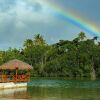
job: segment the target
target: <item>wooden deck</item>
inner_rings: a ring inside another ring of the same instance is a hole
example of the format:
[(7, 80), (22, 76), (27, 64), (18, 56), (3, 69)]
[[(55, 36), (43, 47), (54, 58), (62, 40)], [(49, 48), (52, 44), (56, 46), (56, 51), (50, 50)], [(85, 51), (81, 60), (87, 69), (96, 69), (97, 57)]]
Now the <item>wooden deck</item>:
[(16, 75), (18, 76), (14, 75), (0, 75), (0, 83), (15, 82), (26, 82), (30, 81), (30, 75)]

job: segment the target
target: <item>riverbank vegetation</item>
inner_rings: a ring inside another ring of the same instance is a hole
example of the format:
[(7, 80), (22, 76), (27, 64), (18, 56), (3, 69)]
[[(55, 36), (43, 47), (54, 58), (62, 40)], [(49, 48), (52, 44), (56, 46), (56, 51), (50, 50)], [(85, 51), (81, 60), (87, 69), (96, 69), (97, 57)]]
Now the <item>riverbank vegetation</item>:
[(0, 51), (0, 65), (12, 59), (18, 59), (26, 62), (33, 66), (32, 76), (39, 76), (44, 77), (42, 76), (49, 77), (90, 77), (94, 79), (97, 77), (100, 77), (100, 42), (97, 41), (98, 38), (96, 37), (91, 38), (93, 39), (87, 39), (84, 32), (80, 32), (77, 37), (72, 40), (59, 40), (59, 42), (51, 45), (47, 44), (44, 38), (39, 34), (35, 35), (33, 39), (26, 39), (23, 46), (21, 50), (15, 49), (17, 48), (11, 49), (11, 48), (5, 51)]

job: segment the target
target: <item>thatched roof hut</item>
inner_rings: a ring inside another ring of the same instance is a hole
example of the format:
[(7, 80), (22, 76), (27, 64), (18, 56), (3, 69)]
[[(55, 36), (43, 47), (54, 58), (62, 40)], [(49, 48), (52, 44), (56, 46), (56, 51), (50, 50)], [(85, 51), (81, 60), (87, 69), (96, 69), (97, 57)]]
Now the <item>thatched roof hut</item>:
[(29, 70), (33, 69), (33, 67), (26, 63), (16, 59), (12, 60), (11, 60), (4, 64), (0, 66), (0, 70), (1, 69), (7, 70), (5, 69), (9, 70), (13, 70), (15, 69), (22, 70)]

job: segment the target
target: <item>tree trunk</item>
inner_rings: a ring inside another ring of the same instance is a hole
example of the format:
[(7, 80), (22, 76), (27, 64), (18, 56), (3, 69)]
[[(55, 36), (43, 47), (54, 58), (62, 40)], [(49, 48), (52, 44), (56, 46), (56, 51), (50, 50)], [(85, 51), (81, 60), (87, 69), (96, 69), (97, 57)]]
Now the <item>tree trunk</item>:
[(96, 79), (96, 73), (94, 67), (94, 63), (92, 58), (91, 70), (90, 75), (91, 75), (91, 79), (94, 80)]
[(94, 80), (96, 79), (96, 75), (95, 70), (92, 65), (91, 71), (90, 75), (91, 73), (91, 79)]
[(44, 67), (44, 63), (43, 56), (41, 58), (41, 65), (40, 72), (42, 72)]

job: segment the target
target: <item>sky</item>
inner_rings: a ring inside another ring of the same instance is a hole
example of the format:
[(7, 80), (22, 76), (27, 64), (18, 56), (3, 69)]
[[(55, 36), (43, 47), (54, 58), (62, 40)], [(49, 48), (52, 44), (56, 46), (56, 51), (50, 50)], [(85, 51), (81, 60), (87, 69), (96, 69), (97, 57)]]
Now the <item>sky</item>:
[[(73, 22), (75, 19), (77, 23), (81, 19), (82, 22), (81, 23), (84, 27), (84, 25), (88, 28), (86, 29), (92, 30), (94, 27), (94, 32), (99, 34), (100, 32), (99, 28), (100, 26), (100, 11), (99, 13), (100, 5), (100, 0), (0, 0), (0, 50), (4, 50), (10, 48), (8, 47), (15, 48), (22, 48), (23, 44), (25, 40), (30, 38), (33, 39), (35, 34), (41, 34), (49, 44), (55, 43), (59, 41), (60, 40), (71, 40), (76, 37), (77, 37), (78, 33), (82, 31), (85, 32), (88, 38), (92, 38), (94, 36), (85, 29), (74, 23)], [(69, 19), (66, 19), (69, 14), (72, 18), (72, 21), (69, 21), (70, 17)]]

